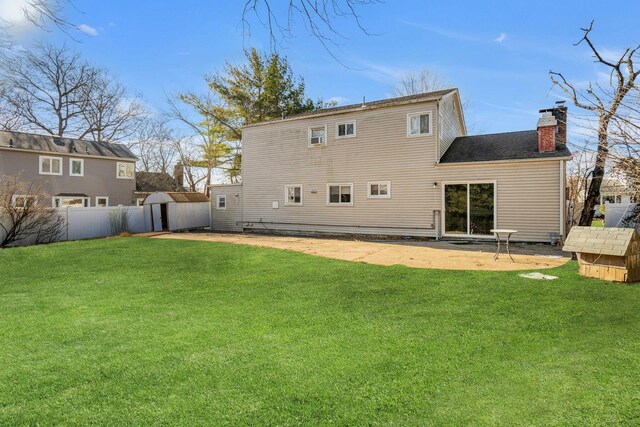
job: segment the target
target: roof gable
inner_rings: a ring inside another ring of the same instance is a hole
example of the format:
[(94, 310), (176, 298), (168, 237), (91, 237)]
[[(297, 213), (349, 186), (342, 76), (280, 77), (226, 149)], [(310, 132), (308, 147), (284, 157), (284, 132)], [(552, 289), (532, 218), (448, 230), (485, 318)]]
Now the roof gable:
[(635, 229), (631, 228), (606, 228), (596, 227), (574, 226), (567, 237), (563, 250), (569, 252), (587, 253), (617, 256), (625, 256), (629, 254), (631, 243), (637, 241), (639, 237)]

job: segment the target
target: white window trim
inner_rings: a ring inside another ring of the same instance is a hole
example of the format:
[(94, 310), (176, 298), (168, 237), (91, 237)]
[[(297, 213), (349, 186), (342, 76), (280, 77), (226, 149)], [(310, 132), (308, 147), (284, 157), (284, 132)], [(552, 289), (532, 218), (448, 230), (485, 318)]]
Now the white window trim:
[(98, 199), (106, 199), (106, 206), (104, 207), (109, 207), (109, 197), (107, 196), (96, 196), (95, 199), (95, 205), (96, 207), (100, 207), (98, 203)]
[(24, 208), (24, 206), (16, 206), (16, 201), (18, 198), (22, 198), (26, 199), (31, 198), (35, 200), (33, 204), (38, 204), (37, 197), (33, 195), (12, 195), (12, 199), (11, 203), (13, 207), (20, 208)]
[[(117, 162), (116, 167), (116, 178), (119, 179), (135, 179), (135, 163), (127, 162)], [(119, 176), (120, 164), (133, 165), (133, 173), (131, 177), (123, 176)]]
[[(423, 111), (419, 112), (413, 112), (407, 114), (407, 137), (410, 138), (430, 136), (433, 136), (433, 111)], [(416, 116), (424, 115), (429, 114), (429, 133), (411, 134), (411, 117)]]
[[(303, 206), (304, 198), (304, 189), (302, 184), (287, 184), (284, 188), (285, 202), (285, 206)], [(293, 202), (289, 202), (288, 193), (289, 188), (294, 188), (296, 187), (300, 187), (300, 202), (298, 203)]]
[[(62, 176), (63, 174), (63, 159), (62, 157), (52, 156), (39, 156), (39, 174), (42, 175), (49, 175)], [(52, 160), (56, 159), (59, 160), (60, 164), (60, 172), (58, 173), (48, 172), (44, 172), (42, 169), (42, 163), (44, 159), (48, 159)]]
[[(354, 187), (353, 183), (328, 183), (326, 186), (326, 202), (327, 206), (353, 206), (354, 200)], [(350, 186), (351, 194), (351, 198), (349, 203), (340, 202), (336, 203), (330, 203), (330, 186)]]
[[(84, 176), (84, 159), (74, 158), (70, 158), (69, 161), (69, 176), (77, 177), (81, 177)], [(72, 164), (77, 161), (81, 163), (81, 173), (79, 174), (74, 174)]]
[[(52, 199), (52, 207), (56, 209), (56, 199), (62, 200), (65, 199), (81, 199), (83, 200), (83, 204), (82, 208), (85, 208), (90, 207), (90, 198), (88, 197), (75, 197), (57, 196), (53, 196)], [(62, 205), (61, 207), (57, 209), (63, 209)]]
[[(351, 120), (347, 121), (344, 121), (336, 122), (335, 127), (335, 139), (355, 138), (357, 133), (356, 120)], [(353, 127), (353, 134), (340, 136), (339, 133), (339, 126), (342, 125), (347, 125), (352, 123)]]
[[(308, 129), (308, 147), (326, 146), (327, 144), (328, 135), (327, 124), (323, 124), (325, 125), (309, 126)], [(312, 144), (311, 141), (312, 129), (322, 128), (320, 127), (324, 127), (324, 134), (325, 134), (324, 138), (324, 142), (320, 144)]]
[[(441, 188), (441, 229), (443, 237), (460, 237), (467, 238), (490, 239), (496, 239), (493, 234), (488, 235), (470, 234), (446, 234), (445, 223), (445, 218), (446, 214), (445, 207), (445, 186), (449, 185), (474, 184), (493, 184), (494, 188), (494, 221), (493, 228), (495, 229), (499, 228), (498, 223), (497, 211), (498, 207), (498, 188), (496, 180), (475, 180), (471, 181), (443, 181), (440, 186)], [(469, 228), (470, 220), (470, 212), (468, 209), (467, 214), (467, 229)], [(469, 203), (469, 193), (467, 187), (467, 207)]]
[[(367, 182), (367, 198), (374, 199), (390, 199), (391, 197), (391, 182), (389, 181), (369, 181), (371, 182)], [(387, 187), (387, 195), (375, 195), (371, 194), (371, 185), (382, 185), (380, 184), (388, 186)]]
[[(219, 210), (226, 210), (227, 206), (227, 200), (228, 202), (227, 195), (216, 195), (216, 209)], [(224, 199), (225, 201), (225, 206), (221, 208), (219, 203), (221, 199)]]

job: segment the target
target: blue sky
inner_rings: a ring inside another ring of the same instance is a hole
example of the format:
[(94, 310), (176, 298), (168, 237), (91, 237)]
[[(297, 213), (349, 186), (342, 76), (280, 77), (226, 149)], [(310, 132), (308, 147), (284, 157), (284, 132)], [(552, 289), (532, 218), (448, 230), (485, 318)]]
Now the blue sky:
[[(387, 2), (361, 8), (362, 22), (373, 35), (369, 36), (358, 30), (347, 19), (335, 22), (345, 37), (332, 51), (347, 67), (339, 65), (300, 23), (295, 25), (292, 37), (278, 49), (289, 58), (295, 73), (304, 77), (308, 95), (313, 98), (338, 99), (342, 104), (360, 102), (363, 96), (370, 100), (388, 97), (398, 77), (404, 72), (425, 68), (436, 71), (461, 90), (462, 96), (470, 102), (465, 117), (475, 130), (484, 133), (535, 128), (538, 109), (553, 105), (561, 92), (552, 89), (547, 72), (551, 69), (562, 72), (574, 82), (582, 83), (603, 78), (585, 46), (573, 47), (581, 35), (580, 27), (595, 19), (593, 37), (607, 54), (614, 54), (631, 45), (640, 43), (638, 25), (640, 2), (626, 2), (616, 7), (605, 7), (601, 1), (506, 2), (438, 2), (387, 0)], [(141, 94), (148, 105), (157, 110), (162, 109), (166, 94), (182, 91), (205, 91), (203, 76), (223, 67), (225, 59), (235, 63), (243, 60), (242, 47), (254, 46), (266, 50), (270, 49), (269, 37), (256, 19), (252, 21), (251, 36), (243, 35), (241, 12), (244, 1), (160, 0), (74, 0), (74, 7), (65, 7), (65, 18), (82, 27), (86, 33), (76, 33), (77, 43), (60, 32), (19, 31), (16, 38), (26, 46), (40, 37), (58, 43), (66, 42), (78, 50), (91, 62), (109, 69), (133, 92)], [(23, 0), (0, 0), (0, 15), (10, 13), (13, 6)]]

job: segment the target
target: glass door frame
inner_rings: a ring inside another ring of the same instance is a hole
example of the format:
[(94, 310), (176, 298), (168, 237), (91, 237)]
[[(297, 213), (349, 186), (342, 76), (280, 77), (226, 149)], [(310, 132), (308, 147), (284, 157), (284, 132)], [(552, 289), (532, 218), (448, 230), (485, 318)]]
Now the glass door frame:
[[(471, 224), (470, 196), (469, 185), (474, 184), (493, 184), (494, 202), (493, 229), (498, 228), (497, 221), (497, 209), (498, 203), (497, 184), (497, 180), (469, 180), (467, 181), (443, 181), (441, 184), (441, 223), (442, 237), (459, 237), (468, 238), (491, 239), (495, 238), (493, 234), (484, 235), (478, 234), (469, 234), (469, 231)], [(467, 185), (467, 234), (446, 234), (446, 227), (445, 229), (446, 219), (445, 192), (445, 187), (449, 185)]]

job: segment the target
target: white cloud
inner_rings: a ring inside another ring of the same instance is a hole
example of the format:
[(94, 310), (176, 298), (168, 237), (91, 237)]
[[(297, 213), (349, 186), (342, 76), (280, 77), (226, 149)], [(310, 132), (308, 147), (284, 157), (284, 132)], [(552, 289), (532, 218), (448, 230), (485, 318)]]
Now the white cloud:
[(494, 40), (495, 42), (500, 43), (504, 42), (507, 38), (507, 34), (503, 32), (504, 33), (500, 33), (500, 35), (496, 38)]
[(86, 24), (81, 24), (76, 26), (77, 29), (81, 32), (89, 36), (93, 37), (98, 35), (98, 31), (97, 29)]
[(334, 96), (336, 97), (332, 97), (327, 100), (329, 102), (334, 102), (338, 105), (342, 105), (349, 101), (349, 98), (338, 96)]

